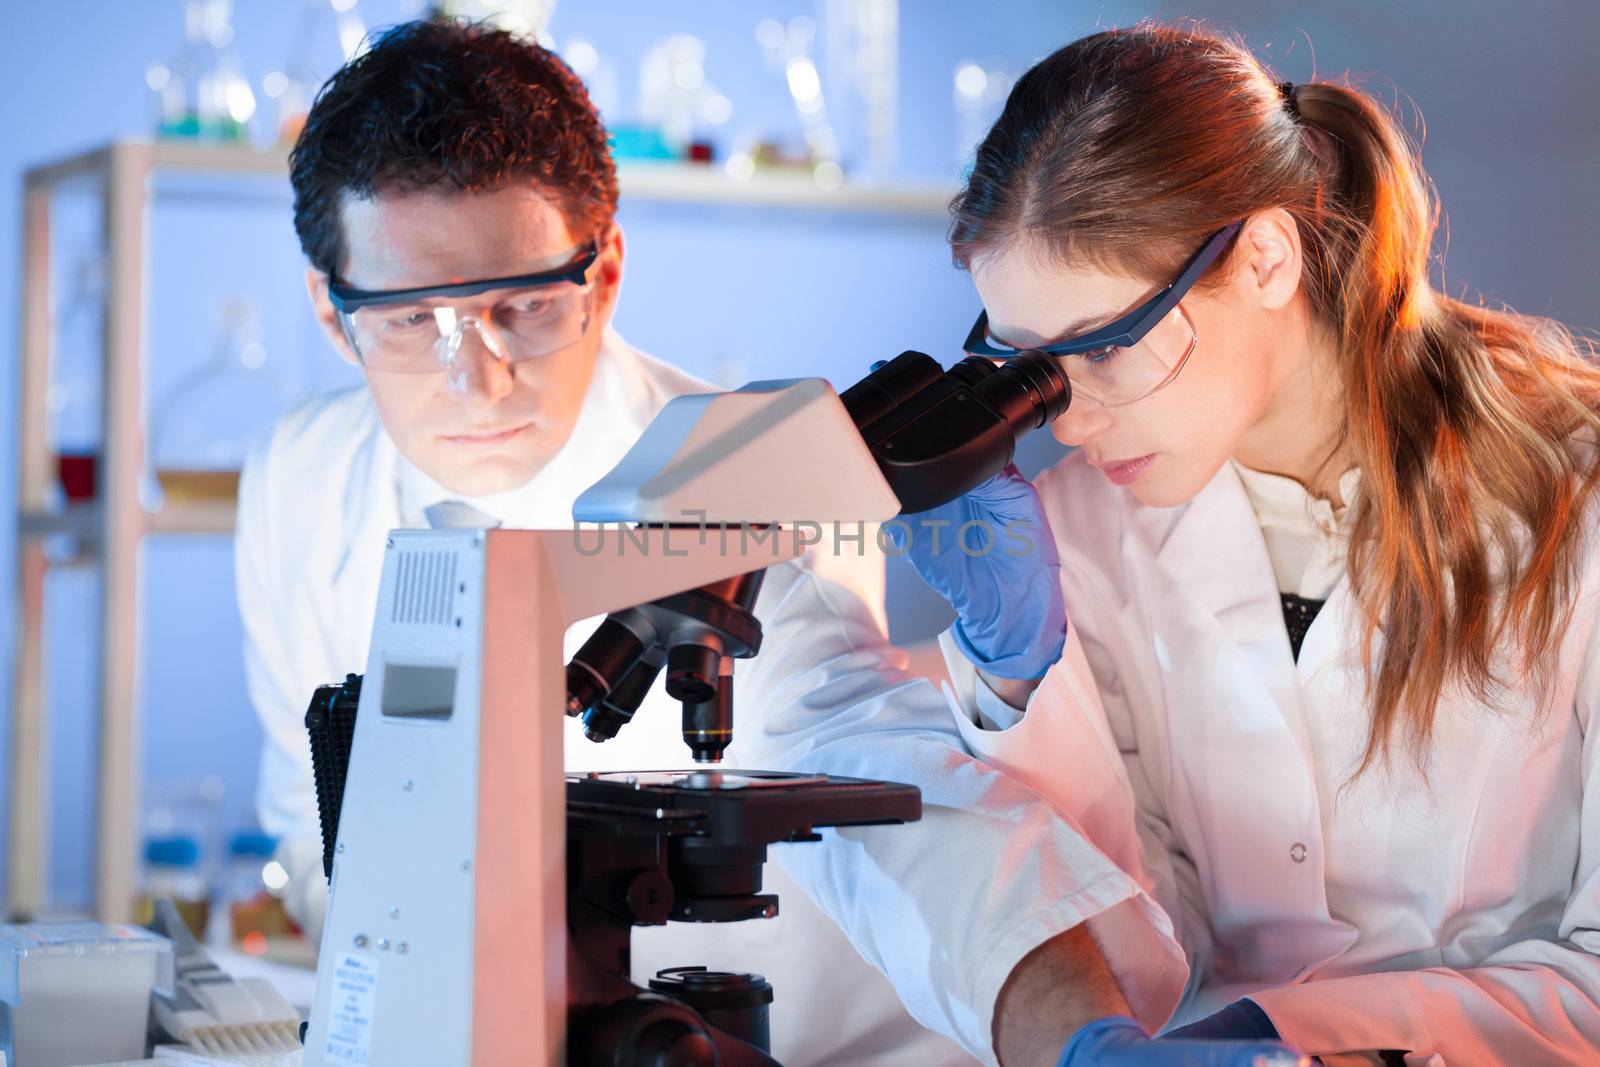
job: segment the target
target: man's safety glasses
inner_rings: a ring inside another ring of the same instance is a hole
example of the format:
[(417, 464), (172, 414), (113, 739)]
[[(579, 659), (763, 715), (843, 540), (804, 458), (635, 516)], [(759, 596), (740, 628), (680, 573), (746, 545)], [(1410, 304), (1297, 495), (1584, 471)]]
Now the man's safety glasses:
[(1134, 310), (1089, 333), (1050, 344), (1021, 349), (1010, 347), (990, 336), (986, 310), (980, 313), (963, 347), (970, 354), (997, 359), (1013, 358), (1028, 350), (1059, 357), (1074, 392), (1106, 407), (1123, 406), (1142, 399), (1174, 380), (1197, 345), (1194, 326), (1179, 302), (1222, 252), (1244, 223), (1240, 220), (1214, 233), (1186, 264), (1175, 281)]
[(591, 314), (592, 290), (587, 273), (599, 257), (598, 241), (590, 241), (560, 267), (514, 276), (398, 290), (361, 290), (330, 279), (328, 294), (346, 337), (366, 368), (405, 373), (433, 373), (454, 369), (466, 332), (475, 329), (487, 350), (508, 363), (551, 354), (575, 343), (586, 334)]

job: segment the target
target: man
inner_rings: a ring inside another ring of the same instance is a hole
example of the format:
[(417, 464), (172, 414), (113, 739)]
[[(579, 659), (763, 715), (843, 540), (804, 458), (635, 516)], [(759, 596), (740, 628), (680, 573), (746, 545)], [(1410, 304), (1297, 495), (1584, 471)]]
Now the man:
[[(296, 227), (309, 260), (308, 287), (319, 319), (335, 349), (363, 371), (366, 387), (318, 399), (285, 418), (247, 463), (241, 490), (236, 557), (249, 686), (266, 734), (258, 808), (294, 881), (290, 908), (315, 933), (325, 906), (320, 841), (303, 717), (312, 689), (365, 666), (387, 529), (430, 524), (565, 528), (576, 495), (612, 468), (668, 398), (708, 387), (627, 347), (609, 327), (622, 275), (623, 241), (614, 219), (617, 187), (604, 132), (578, 80), (549, 52), (487, 28), (434, 20), (396, 27), (328, 82), (292, 155)], [(1111, 907), (1154, 905), (1033, 794), (965, 756), (947, 705), (927, 684), (904, 675), (862, 595), (869, 583), (828, 577), (841, 560), (822, 553), (769, 569), (756, 612), (767, 630), (761, 655), (738, 664), (739, 728), (729, 759), (744, 766), (789, 766), (913, 782), (925, 790), (925, 821), (913, 827), (850, 831), (788, 849), (807, 889), (850, 932), (850, 942), (771, 864), (768, 887), (783, 898), (776, 921), (644, 929), (634, 933), (636, 979), (664, 966), (697, 962), (764, 974), (774, 983), (773, 1053), (786, 1064), (940, 1064), (966, 1061), (948, 1041), (913, 1024), (880, 971), (887, 971), (915, 1013), (987, 1059), (1000, 989), (1029, 950)], [(619, 738), (600, 747), (569, 733), (567, 766), (616, 769), (683, 764), (676, 709), (658, 690)], [(1086, 893), (1053, 897), (1064, 883), (1039, 877), (1064, 866), (1103, 874)], [(570, 653), (594, 623), (570, 633)]]

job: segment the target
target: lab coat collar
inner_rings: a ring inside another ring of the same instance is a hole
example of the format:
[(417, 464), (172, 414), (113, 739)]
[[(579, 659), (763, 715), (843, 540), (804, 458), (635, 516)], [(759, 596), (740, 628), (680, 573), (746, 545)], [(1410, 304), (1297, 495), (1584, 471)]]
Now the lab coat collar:
[(398, 496), (394, 490), (398, 453), (385, 431), (370, 394), (363, 389), (360, 432), (363, 440), (342, 500), (342, 515), (330, 517), (329, 526), (343, 536), (332, 578), (336, 604), (366, 603), (375, 598), (376, 588), (372, 587), (373, 598), (351, 599), (352, 585), (370, 578), (355, 561), (359, 559), (358, 546), (376, 543), (391, 530), (401, 526)]
[[(1281, 686), (1285, 696), (1280, 701), (1287, 723), (1303, 744), (1307, 744), (1303, 716), (1299, 710), (1298, 686), (1325, 667), (1342, 644), (1333, 637), (1350, 612), (1348, 576), (1339, 580), (1318, 617), (1319, 623), (1307, 635), (1296, 663), (1282, 620), (1281, 600), (1257, 513), (1236, 466), (1226, 462), (1213, 478), (1179, 513), (1159, 537), (1157, 558), (1179, 594), (1210, 610), (1229, 639), (1249, 652), (1275, 693)], [(1351, 513), (1348, 503), (1359, 488), (1359, 470), (1353, 469), (1341, 477), (1340, 490), (1347, 503), (1341, 511), (1347, 522)]]

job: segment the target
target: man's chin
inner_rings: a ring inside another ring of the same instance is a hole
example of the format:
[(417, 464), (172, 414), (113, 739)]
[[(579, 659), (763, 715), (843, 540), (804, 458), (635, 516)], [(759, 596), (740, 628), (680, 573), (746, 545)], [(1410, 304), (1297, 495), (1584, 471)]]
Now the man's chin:
[(512, 456), (496, 455), (452, 456), (431, 456), (432, 462), (417, 466), (447, 490), (465, 497), (481, 497), (520, 489), (540, 473), (548, 463), (549, 457)]

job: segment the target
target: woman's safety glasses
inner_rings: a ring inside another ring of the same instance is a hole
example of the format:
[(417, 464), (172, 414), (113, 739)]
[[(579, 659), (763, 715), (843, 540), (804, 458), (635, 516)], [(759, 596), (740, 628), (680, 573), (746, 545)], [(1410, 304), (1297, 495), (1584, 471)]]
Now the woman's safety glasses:
[(592, 290), (587, 273), (598, 257), (598, 242), (591, 240), (559, 267), (508, 277), (396, 290), (363, 290), (330, 281), (329, 296), (346, 337), (366, 368), (415, 374), (454, 371), (467, 331), (476, 331), (486, 349), (501, 361), (514, 362), (548, 355), (574, 344), (586, 334), (591, 314)]
[(1183, 268), (1176, 280), (1139, 307), (1107, 325), (1077, 337), (1025, 349), (1012, 348), (990, 336), (986, 311), (980, 313), (963, 347), (967, 353), (997, 359), (1011, 358), (1029, 350), (1058, 357), (1074, 392), (1105, 407), (1125, 406), (1149, 395), (1175, 379), (1197, 345), (1196, 330), (1180, 302), (1204, 271), (1215, 261), (1244, 223), (1240, 220), (1214, 233)]

